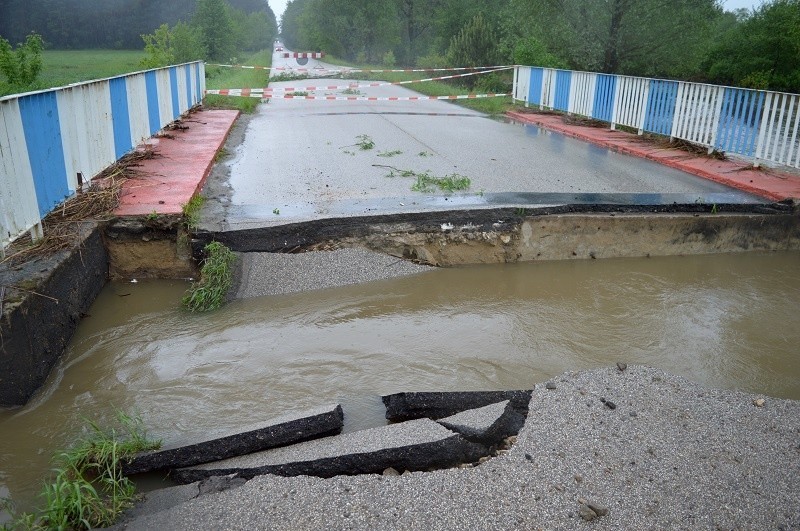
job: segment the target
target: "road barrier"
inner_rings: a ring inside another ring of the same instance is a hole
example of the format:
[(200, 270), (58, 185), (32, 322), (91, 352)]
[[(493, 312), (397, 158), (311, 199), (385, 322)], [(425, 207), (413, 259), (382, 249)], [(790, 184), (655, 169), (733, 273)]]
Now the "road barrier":
[(525, 66), (515, 68), (513, 99), (527, 104), (583, 116), (610, 123), (611, 128), (621, 125), (635, 129), (641, 135), (644, 131), (687, 141), (708, 148), (709, 153), (715, 150), (752, 158), (755, 166), (765, 161), (800, 169), (800, 95), (689, 82)]
[(29, 230), (34, 241), (42, 237), (42, 219), (93, 177), (202, 100), (205, 87), (205, 70), (202, 61), (129, 74), (124, 76), (75, 84), (65, 87), (16, 95), (0, 98), (0, 252), (4, 257), (6, 245)]
[(299, 59), (303, 58), (314, 59), (321, 59), (325, 57), (325, 52), (287, 52), (283, 54), (283, 58), (292, 58)]

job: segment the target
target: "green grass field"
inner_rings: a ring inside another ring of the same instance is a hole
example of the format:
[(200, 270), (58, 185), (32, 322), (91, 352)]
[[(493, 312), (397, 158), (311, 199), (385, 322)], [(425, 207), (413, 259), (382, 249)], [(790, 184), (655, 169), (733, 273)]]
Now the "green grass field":
[(44, 65), (40, 80), (49, 88), (83, 81), (106, 78), (141, 70), (139, 63), (144, 56), (144, 52), (139, 50), (53, 50), (44, 52), (43, 61)]

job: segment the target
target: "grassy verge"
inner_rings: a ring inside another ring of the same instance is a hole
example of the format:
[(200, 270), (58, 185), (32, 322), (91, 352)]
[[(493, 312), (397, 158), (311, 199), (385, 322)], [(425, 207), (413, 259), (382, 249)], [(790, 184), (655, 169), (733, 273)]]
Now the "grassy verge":
[[(206, 67), (206, 83), (208, 89), (239, 88), (262, 88), (268, 85), (269, 72), (265, 70), (244, 69), (221, 67), (210, 67)], [(204, 105), (208, 108), (214, 108), (237, 109), (244, 113), (253, 113), (260, 102), (259, 98), (207, 95), (204, 99)], [(272, 50), (263, 50), (250, 56), (240, 64), (271, 67)]]
[(124, 510), (132, 506), (135, 500), (135, 488), (132, 482), (122, 474), (121, 462), (138, 452), (160, 448), (161, 442), (148, 439), (139, 418), (129, 416), (120, 412), (117, 416), (119, 428), (102, 429), (95, 423), (89, 422), (89, 434), (70, 450), (58, 453), (55, 458), (55, 480), (43, 486), (42, 494), (45, 504), (38, 512), (16, 515), (8, 529), (90, 529), (112, 525)]
[(223, 305), (228, 290), (232, 283), (232, 266), (235, 260), (235, 256), (232, 251), (219, 242), (211, 242), (204, 249), (206, 257), (201, 268), (201, 278), (199, 282), (192, 284), (183, 299), (183, 304), (186, 309), (192, 312), (204, 312), (217, 309)]
[[(441, 81), (435, 81), (416, 83), (405, 85), (405, 87), (429, 96), (443, 96), (462, 95), (478, 91), (469, 89), (457, 79), (449, 82)], [(450, 101), (452, 103), (489, 114), (502, 114), (512, 107), (512, 98), (508, 96), (488, 98)], [(424, 73), (387, 72), (383, 73), (360, 73), (356, 74), (360, 79), (371, 80), (381, 80), (391, 82), (406, 81), (451, 74), (447, 72), (433, 73)], [(354, 68), (373, 69), (392, 69), (383, 66), (369, 65), (355, 65), (335, 57), (327, 56), (324, 61), (334, 65)], [(508, 70), (498, 74), (507, 76), (509, 85), (511, 81), (512, 71)], [(478, 79), (488, 74), (476, 75)]]

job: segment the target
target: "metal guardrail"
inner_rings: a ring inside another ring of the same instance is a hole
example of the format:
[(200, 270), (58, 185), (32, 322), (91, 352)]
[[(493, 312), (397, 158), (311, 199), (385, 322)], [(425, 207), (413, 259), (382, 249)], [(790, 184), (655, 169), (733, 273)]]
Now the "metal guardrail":
[(202, 100), (205, 87), (205, 71), (203, 62), (194, 62), (47, 90), (14, 95), (0, 98), (0, 254), (15, 239), (30, 230), (34, 240), (42, 237), (41, 220), (78, 189), (81, 182), (89, 182), (93, 177)]
[(684, 140), (715, 150), (751, 158), (756, 167), (764, 161), (800, 169), (800, 95), (689, 82), (534, 67), (518, 66), (514, 78), (514, 99), (525, 103), (608, 122), (613, 130), (619, 124), (635, 129), (641, 134), (645, 131)]

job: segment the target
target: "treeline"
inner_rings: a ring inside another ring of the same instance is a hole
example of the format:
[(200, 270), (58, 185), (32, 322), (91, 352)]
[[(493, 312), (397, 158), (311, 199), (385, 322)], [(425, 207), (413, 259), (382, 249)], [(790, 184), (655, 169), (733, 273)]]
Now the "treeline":
[[(175, 25), (181, 22), (189, 23), (194, 17), (197, 10), (198, 0), (1, 0), (0, 5), (0, 35), (14, 44), (23, 42), (31, 31), (41, 35), (47, 49), (84, 49), (99, 48), (122, 49), (141, 49), (143, 45), (141, 35), (152, 33), (163, 24)], [(276, 27), (275, 16), (266, 0), (226, 0), (232, 10), (230, 16), (241, 25), (272, 27), (272, 32), (258, 40), (256, 35), (251, 36), (250, 41), (260, 40), (264, 42), (252, 43), (247, 42), (238, 49), (251, 49), (261, 46), (268, 46)]]
[[(498, 62), (558, 67), (601, 72), (683, 79), (795, 92), (800, 92), (800, 0), (771, 0), (752, 11), (725, 12), (718, 0), (291, 0), (281, 22), (282, 36), (288, 47), (299, 50), (322, 50), (353, 61), (388, 64), (395, 61), (404, 65), (430, 67), (459, 61), (448, 66), (478, 66), (466, 63), (492, 58)], [(482, 42), (488, 34), (494, 39), (488, 50), (463, 50)]]

